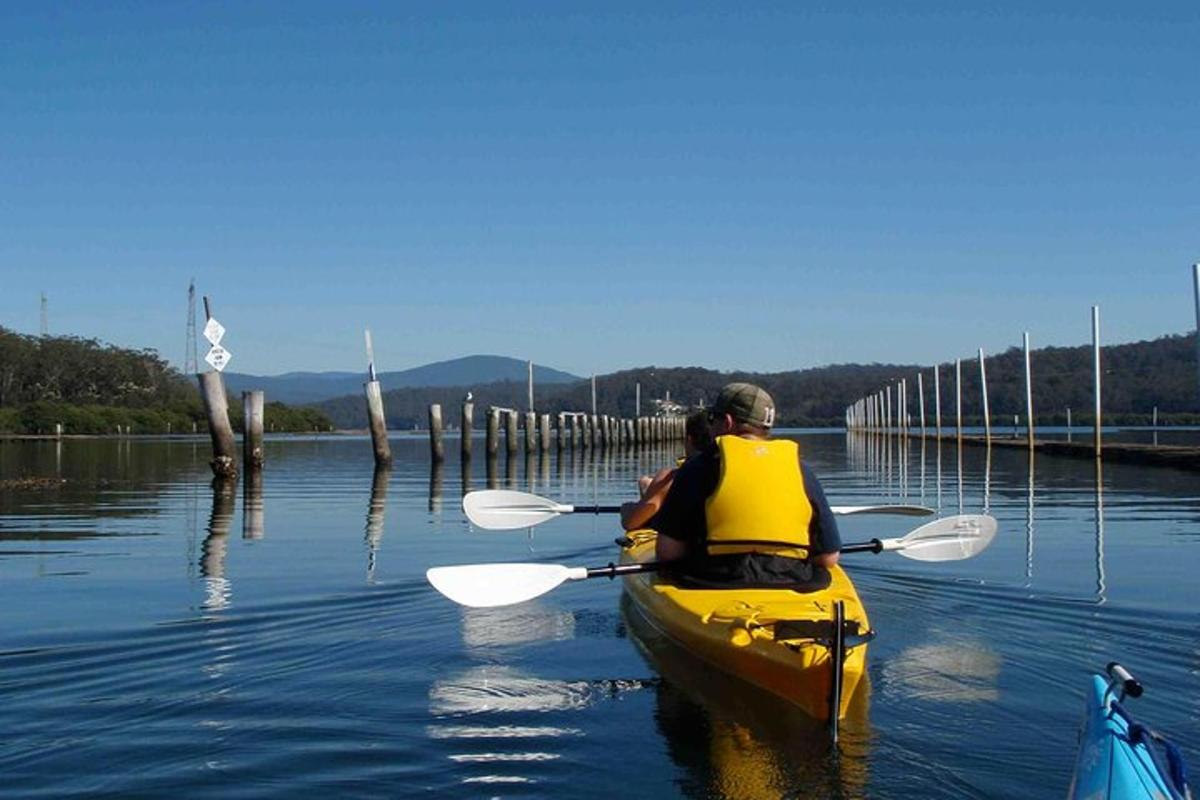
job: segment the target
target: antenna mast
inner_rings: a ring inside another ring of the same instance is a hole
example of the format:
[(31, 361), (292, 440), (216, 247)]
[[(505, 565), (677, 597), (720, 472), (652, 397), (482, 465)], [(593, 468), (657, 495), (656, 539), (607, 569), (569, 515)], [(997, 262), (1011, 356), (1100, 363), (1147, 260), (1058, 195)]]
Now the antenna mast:
[(48, 299), (44, 291), (40, 297), (40, 335), (44, 338), (48, 336)]
[(191, 375), (198, 373), (197, 339), (195, 305), (194, 277), (189, 284), (188, 295), (188, 311), (185, 349), (184, 374)]

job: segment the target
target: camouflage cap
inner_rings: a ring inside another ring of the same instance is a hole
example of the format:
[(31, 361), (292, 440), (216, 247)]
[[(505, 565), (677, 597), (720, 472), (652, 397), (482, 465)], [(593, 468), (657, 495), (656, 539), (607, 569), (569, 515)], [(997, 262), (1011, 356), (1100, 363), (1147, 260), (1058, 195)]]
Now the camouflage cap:
[(771, 427), (775, 420), (775, 407), (773, 399), (764, 389), (749, 383), (738, 382), (728, 384), (722, 388), (712, 408), (712, 413), (716, 415), (729, 414), (735, 421), (766, 429)]

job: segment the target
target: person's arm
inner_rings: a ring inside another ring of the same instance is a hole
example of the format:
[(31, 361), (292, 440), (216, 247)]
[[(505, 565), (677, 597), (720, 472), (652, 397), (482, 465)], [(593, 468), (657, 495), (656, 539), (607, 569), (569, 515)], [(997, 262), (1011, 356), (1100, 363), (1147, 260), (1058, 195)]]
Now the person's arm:
[(819, 481), (813, 472), (802, 461), (801, 468), (806, 492), (813, 510), (809, 531), (810, 550), (811, 554), (810, 559), (815, 565), (827, 568), (837, 564), (840, 558), (841, 539), (836, 520)]
[(623, 528), (627, 531), (635, 530), (644, 527), (659, 510), (673, 482), (675, 469), (664, 468), (652, 478), (643, 491), (641, 499), (635, 502), (628, 502), (622, 505), (620, 515)]
[(661, 508), (649, 524), (658, 532), (655, 551), (656, 559), (664, 561), (672, 561), (690, 556), (692, 548), (702, 541), (705, 527), (704, 500), (710, 493), (716, 478), (716, 462), (702, 454), (684, 463), (674, 472), (671, 483), (662, 500)]

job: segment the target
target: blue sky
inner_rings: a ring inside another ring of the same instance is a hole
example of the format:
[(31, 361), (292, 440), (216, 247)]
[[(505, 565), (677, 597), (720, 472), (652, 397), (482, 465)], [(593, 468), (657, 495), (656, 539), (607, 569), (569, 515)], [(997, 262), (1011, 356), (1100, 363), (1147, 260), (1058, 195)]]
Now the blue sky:
[(1105, 341), (1131, 341), (1194, 328), (1190, 264), (1200, 260), (1200, 3), (1170, 3), (637, 3), (0, 3), (0, 325), (35, 334), (42, 290), (49, 296), (50, 330), (157, 349), (177, 364), (183, 360), (188, 280), (211, 297), (238, 372), (362, 368), (362, 327), (372, 328), (380, 368), (387, 371), (477, 352), (508, 354), (583, 374), (651, 364), (773, 371), (853, 361), (930, 363), (1013, 347), (1029, 329), (1035, 346), (1090, 341), (1090, 305), (1101, 305)]

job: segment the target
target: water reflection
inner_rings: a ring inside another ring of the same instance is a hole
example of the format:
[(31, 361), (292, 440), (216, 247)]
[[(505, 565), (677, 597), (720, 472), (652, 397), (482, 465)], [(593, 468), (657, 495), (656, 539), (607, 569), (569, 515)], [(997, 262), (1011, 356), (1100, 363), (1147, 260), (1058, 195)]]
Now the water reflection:
[(369, 504), (366, 519), (364, 536), (367, 553), (367, 581), (373, 584), (377, 560), (377, 553), (384, 534), (384, 522), (388, 490), (391, 476), (391, 469), (385, 466), (377, 466), (374, 470)]
[(200, 572), (205, 581), (206, 596), (201, 608), (207, 611), (222, 610), (231, 604), (232, 586), (225, 576), (225, 566), (228, 544), (228, 537), (235, 508), (237, 485), (235, 481), (215, 479), (212, 484), (212, 505), (206, 537), (201, 547)]
[(656, 688), (658, 710), (655, 717), (671, 757), (690, 777), (680, 787), (685, 796), (701, 798), (775, 798), (787, 796), (836, 797), (863, 797), (865, 791), (871, 734), (868, 719), (870, 684), (865, 674), (842, 725), (839, 742), (835, 749), (823, 725), (776, 697), (708, 665), (658, 632), (641, 614), (626, 594), (622, 596), (622, 616), (640, 653), (663, 679)]
[(546, 641), (563, 641), (573, 639), (575, 635), (575, 616), (570, 610), (541, 608), (535, 603), (526, 603), (519, 606), (488, 609), (462, 608), (461, 627), (463, 642), (468, 648), (487, 648), (517, 645)]
[(1035, 465), (1035, 449), (1029, 448), (1027, 459), (1027, 476), (1026, 529), (1026, 587), (1032, 585), (1034, 556), (1034, 514), (1035, 502), (1034, 487)]
[(970, 703), (993, 702), (999, 699), (998, 679), (1001, 663), (1000, 657), (983, 641), (968, 639), (956, 639), (950, 642), (918, 645), (908, 648), (884, 664), (883, 673), (889, 685), (911, 698), (948, 703)]
[(261, 539), (265, 536), (264, 525), (263, 474), (261, 470), (251, 469), (246, 471), (244, 486), (243, 509), (243, 538), (254, 540)]
[(431, 513), (440, 514), (443, 488), (444, 472), (444, 463), (439, 461), (431, 461), (429, 476), (428, 501), (428, 509)]

